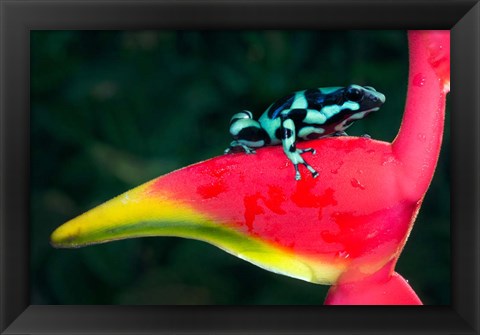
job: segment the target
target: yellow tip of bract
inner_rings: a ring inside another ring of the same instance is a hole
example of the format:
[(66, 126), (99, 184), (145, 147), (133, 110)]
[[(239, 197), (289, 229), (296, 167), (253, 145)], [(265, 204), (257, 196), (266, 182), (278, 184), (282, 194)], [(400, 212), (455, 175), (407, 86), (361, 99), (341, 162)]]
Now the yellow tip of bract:
[(345, 264), (329, 264), (318, 259), (294, 254), (290, 251), (234, 229), (227, 224), (204, 214), (166, 195), (150, 194), (148, 191), (150, 182), (129, 191), (69, 221), (55, 230), (51, 236), (51, 244), (56, 247), (65, 248), (71, 248), (129, 238), (151, 236), (173, 236), (196, 239), (210, 243), (240, 258), (273, 272), (315, 283), (328, 284), (334, 283), (344, 269)]
[(166, 196), (149, 194), (148, 190), (149, 182), (118, 196), (91, 210), (69, 221), (58, 228), (51, 234), (51, 242), (53, 246), (70, 248), (128, 238), (146, 236), (169, 235), (175, 235), (175, 227), (183, 226), (187, 223), (192, 224), (198, 224), (209, 220), (198, 212)]

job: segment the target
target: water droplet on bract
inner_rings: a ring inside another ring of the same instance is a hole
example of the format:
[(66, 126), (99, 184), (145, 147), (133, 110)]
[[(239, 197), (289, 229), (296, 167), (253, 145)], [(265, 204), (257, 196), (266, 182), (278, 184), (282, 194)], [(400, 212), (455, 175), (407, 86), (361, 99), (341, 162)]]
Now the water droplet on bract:
[(382, 166), (384, 166), (388, 164), (391, 164), (395, 162), (395, 158), (389, 154), (385, 154), (387, 155), (384, 155), (384, 161), (382, 162)]
[(365, 190), (365, 188), (356, 178), (352, 178), (351, 181), (352, 186), (356, 188), (361, 188), (359, 189)]
[(121, 200), (122, 203), (124, 204), (128, 203), (130, 199), (129, 194), (125, 194)]
[(416, 87), (421, 87), (425, 85), (425, 81), (426, 79), (424, 75), (420, 73), (418, 74), (416, 74), (413, 79), (413, 85), (418, 86)]
[(418, 135), (417, 133), (417, 137), (420, 141), (424, 142), (426, 139), (426, 135), (423, 133), (419, 133)]
[(330, 170), (331, 173), (333, 174), (337, 174), (339, 170), (342, 166), (344, 163), (343, 161), (339, 161), (336, 167), (336, 168)]
[(346, 259), (350, 256), (348, 252), (346, 251), (339, 251), (338, 253), (337, 251), (337, 256), (342, 258)]
[(372, 232), (368, 234), (366, 238), (369, 239), (373, 238), (378, 235), (378, 230), (376, 230), (372, 231)]

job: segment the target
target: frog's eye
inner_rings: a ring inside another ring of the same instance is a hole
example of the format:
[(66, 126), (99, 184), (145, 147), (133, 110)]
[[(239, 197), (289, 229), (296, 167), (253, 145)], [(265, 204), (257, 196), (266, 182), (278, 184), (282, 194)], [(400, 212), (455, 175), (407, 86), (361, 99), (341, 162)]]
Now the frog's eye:
[(363, 95), (363, 90), (361, 90), (355, 87), (349, 87), (346, 91), (345, 95), (347, 99), (354, 102), (358, 102), (361, 100), (362, 100), (364, 93)]

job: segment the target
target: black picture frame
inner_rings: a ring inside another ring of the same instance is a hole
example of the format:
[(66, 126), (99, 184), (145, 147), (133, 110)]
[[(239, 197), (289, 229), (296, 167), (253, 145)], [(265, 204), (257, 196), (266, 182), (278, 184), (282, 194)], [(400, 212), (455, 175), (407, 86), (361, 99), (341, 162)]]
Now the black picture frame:
[[(1, 270), (0, 285), (0, 331), (4, 334), (76, 333), (87, 334), (205, 333), (319, 333), (330, 334), (389, 333), (475, 334), (479, 333), (479, 185), (479, 113), (480, 5), (475, 1), (307, 1), (286, 0), (282, 1), (134, 1), (20, 1), (0, 0), (1, 41), (1, 92), (0, 221)], [(452, 91), (451, 95), (452, 173), (452, 305), (411, 307), (403, 306), (380, 307), (328, 306), (302, 307), (216, 306), (36, 306), (29, 303), (29, 158), (29, 35), (31, 30), (53, 29), (112, 30), (169, 28), (198, 29), (451, 29), (452, 47)]]

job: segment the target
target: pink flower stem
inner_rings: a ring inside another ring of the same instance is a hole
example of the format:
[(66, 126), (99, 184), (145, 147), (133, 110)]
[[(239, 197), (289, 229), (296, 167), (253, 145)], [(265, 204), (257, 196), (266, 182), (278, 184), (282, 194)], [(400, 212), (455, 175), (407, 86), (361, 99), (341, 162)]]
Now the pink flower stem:
[(404, 168), (402, 179), (402, 183), (405, 187), (405, 191), (410, 199), (422, 199), (432, 179), (437, 162), (443, 136), (446, 94), (449, 90), (449, 31), (408, 31), (410, 64), (407, 99), (403, 120), (398, 134), (392, 144), (393, 153), (402, 164)]
[[(409, 59), (410, 63), (406, 106), (400, 130), (392, 145), (392, 152), (398, 162), (400, 168), (397, 172), (397, 186), (404, 199), (415, 204), (418, 209), (432, 179), (438, 159), (443, 136), (445, 112), (446, 95), (449, 91), (450, 77), (449, 63), (450, 59), (450, 39), (448, 31), (409, 31)], [(417, 305), (422, 304), (420, 300), (406, 280), (393, 270), (400, 254), (400, 249), (398, 255), (377, 272), (357, 281), (340, 281), (335, 285), (331, 287), (325, 301), (327, 305), (353, 305), (357, 304), (380, 305)], [(415, 218), (415, 214), (410, 223), (410, 230)], [(402, 242), (402, 246), (408, 237), (408, 232)]]

